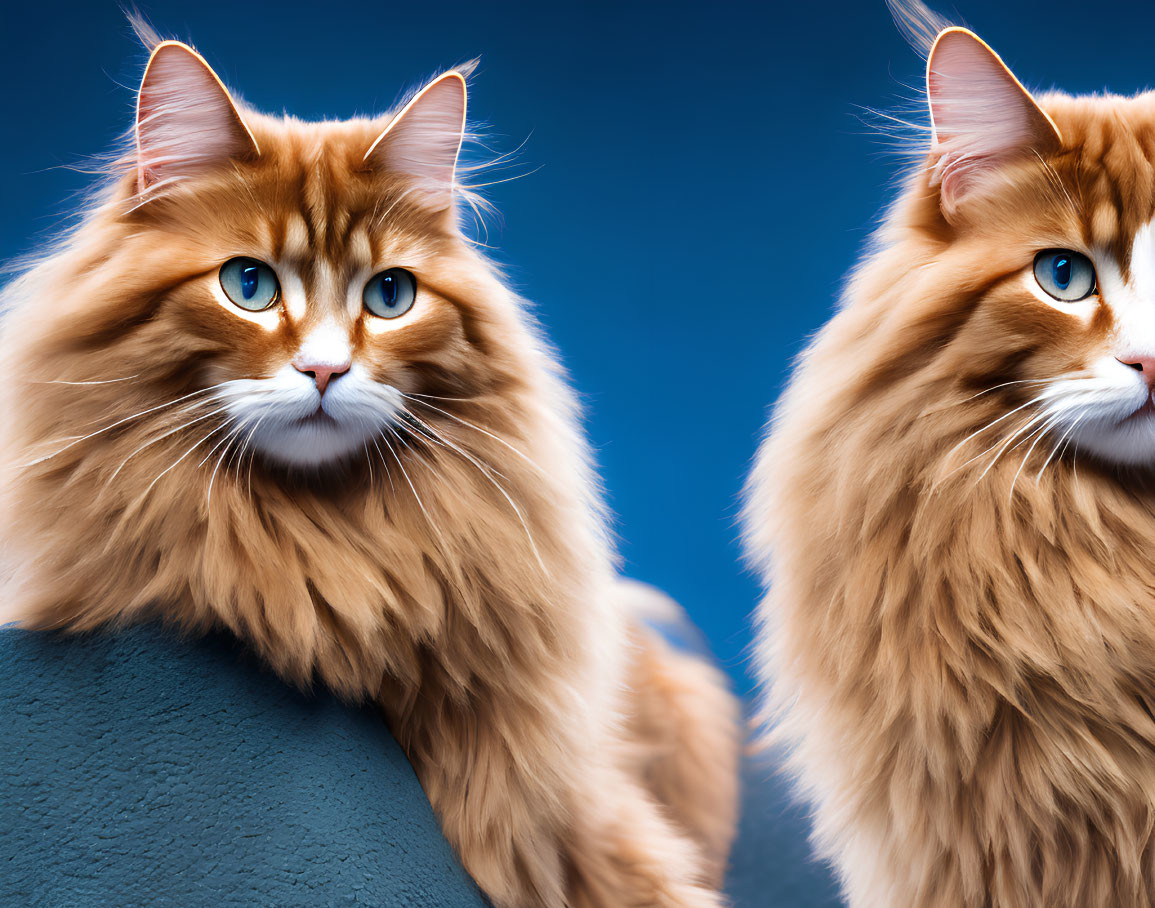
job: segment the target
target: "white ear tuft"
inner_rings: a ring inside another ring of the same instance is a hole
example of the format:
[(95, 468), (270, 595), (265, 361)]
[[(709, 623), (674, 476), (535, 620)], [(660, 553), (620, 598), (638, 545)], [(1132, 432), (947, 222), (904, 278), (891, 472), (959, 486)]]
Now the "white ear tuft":
[(968, 29), (952, 27), (940, 32), (931, 50), (927, 65), (927, 89), (933, 132), (931, 155), (935, 161), (934, 180), (939, 184), (943, 210), (948, 216), (983, 176), (999, 164), (1015, 156), (1032, 152), (1043, 154), (1060, 149), (1062, 140), (1059, 130), (993, 50)]
[(416, 180), (431, 204), (439, 208), (451, 207), (457, 159), (464, 137), (467, 101), (465, 77), (459, 72), (451, 71), (437, 78), (423, 89), (394, 117), (365, 154), (365, 161), (374, 167), (408, 176)]
[(204, 59), (191, 48), (179, 42), (165, 41), (154, 47), (138, 93), (136, 128), (138, 191), (185, 177), (228, 160), (259, 154), (257, 143), (243, 121), (228, 91)]

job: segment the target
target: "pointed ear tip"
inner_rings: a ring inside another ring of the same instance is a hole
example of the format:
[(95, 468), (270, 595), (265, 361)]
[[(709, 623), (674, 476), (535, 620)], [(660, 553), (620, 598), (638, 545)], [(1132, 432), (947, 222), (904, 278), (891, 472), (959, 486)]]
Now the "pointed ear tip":
[(467, 80), (465, 75), (455, 69), (446, 72), (436, 80), (431, 87), (445, 85), (450, 86), (454, 85), (458, 87), (463, 95), (467, 93)]
[(456, 70), (450, 70), (435, 79), (421, 94), (424, 95), (436, 92), (439, 96), (446, 99), (452, 104), (460, 103), (463, 113), (468, 97), (467, 81), (466, 76)]
[(956, 48), (967, 46), (984, 51), (997, 58), (995, 51), (978, 35), (970, 29), (960, 26), (951, 26), (944, 29), (937, 35), (928, 55), (928, 65), (943, 48)]
[(148, 81), (155, 64), (167, 59), (175, 61), (181, 58), (190, 59), (200, 64), (207, 69), (211, 70), (206, 60), (192, 47), (182, 42), (174, 40), (166, 40), (158, 43), (152, 50), (141, 81), (142, 89)]
[[(974, 67), (987, 72), (993, 71), (1001, 75), (1006, 83), (1017, 88), (1031, 110), (1035, 112), (1036, 126), (1043, 131), (1038, 134), (1048, 147), (1063, 145), (1062, 133), (1051, 117), (1044, 111), (995, 50), (973, 31), (961, 26), (950, 26), (939, 32), (927, 57), (926, 78), (927, 95), (930, 103), (933, 135), (938, 138), (936, 119), (937, 99), (945, 86), (941, 80), (934, 78), (952, 70), (966, 72)], [(936, 68), (936, 61), (943, 63), (943, 69)]]
[(167, 55), (177, 52), (182, 52), (201, 59), (200, 55), (190, 46), (182, 42), (170, 39), (161, 41), (154, 46), (150, 54), (150, 62), (162, 54)]

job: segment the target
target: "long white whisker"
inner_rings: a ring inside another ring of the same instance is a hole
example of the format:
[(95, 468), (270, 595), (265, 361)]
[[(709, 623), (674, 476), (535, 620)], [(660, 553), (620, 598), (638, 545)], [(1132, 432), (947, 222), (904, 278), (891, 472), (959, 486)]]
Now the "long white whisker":
[(74, 440), (51, 454), (41, 457), (23, 465), (25, 468), (34, 466), (53, 458), (76, 445), (113, 429), (126, 423), (182, 402), (198, 395), (204, 394), (216, 389), (221, 385), (216, 385), (209, 388), (201, 389), (182, 396), (176, 399), (147, 409), (123, 418), (109, 425)]
[[(991, 452), (1003, 445), (1008, 439), (1000, 435), (991, 445), (947, 473), (943, 480), (964, 469), (971, 464), (981, 459)], [(1013, 433), (1010, 440), (1013, 440), (1022, 430), (1022, 428)], [(1027, 421), (1023, 428), (1032, 424), (1035, 420), (1033, 419)]]
[[(1069, 438), (1079, 423), (1083, 420), (1084, 416), (1080, 415), (1060, 437), (1052, 449), (1036, 476), (1036, 483), (1037, 485), (1041, 476), (1058, 452), (1061, 446), (1065, 449), (1066, 443)], [(1059, 457), (1063, 456), (1060, 452)]]
[(959, 402), (960, 404), (969, 402), (977, 398), (1009, 386), (1025, 384), (1049, 384), (1057, 379), (1038, 379), (1036, 380), (1024, 380), (1008, 381), (979, 392)]
[[(437, 432), (434, 427), (408, 410), (402, 410), (402, 415), (407, 418), (405, 428), (410, 431), (415, 427), (421, 430), (418, 436), (442, 447), (467, 457), (468, 455), (449, 439)], [(502, 479), (509, 479), (502, 473), (491, 466), (487, 468)]]
[(1013, 479), (1008, 497), (1008, 501), (1012, 501), (1016, 483), (1032, 453), (1038, 444), (1047, 434), (1052, 427), (1058, 423), (1058, 416), (1053, 416), (1045, 422), (1041, 427), (1033, 432), (1034, 440), (1029, 446)]
[(363, 442), (363, 451), (366, 459), (366, 463), (369, 473), (369, 483), (370, 491), (374, 490), (374, 477), (370, 454), (369, 454), (367, 442)]
[(1031, 419), (1024, 425), (1009, 436), (987, 466), (979, 476), (976, 481), (976, 486), (995, 465), (1014, 440), (1034, 426), (1041, 420), (1045, 419), (1048, 414), (1038, 414)]
[[(399, 445), (404, 445), (405, 449), (412, 452), (413, 456), (439, 481), (444, 482), (444, 478), (442, 474), (438, 472), (431, 462), (424, 457), (418, 448), (410, 444), (405, 440), (405, 436), (399, 432), (395, 432), (394, 435)], [(423, 434), (414, 437), (433, 441), (440, 444), (433, 439), (428, 439)]]
[(205, 464), (220, 447), (221, 445), (225, 444), (228, 438), (237, 431), (237, 427), (235, 426), (230, 432), (230, 433), (217, 442), (209, 451), (206, 455), (198, 464), (198, 468), (203, 467)]
[[(420, 399), (414, 399), (413, 402), (423, 405), (452, 419), (463, 425), (476, 431), (498, 442), (519, 456), (540, 473), (545, 475), (545, 471), (524, 453), (506, 440), (485, 429), (470, 422), (452, 413)], [(412, 395), (402, 393), (408, 399), (413, 399)]]
[[(230, 452), (233, 443), (247, 426), (244, 422), (238, 422), (232, 431), (225, 436), (223, 449), (215, 464), (210, 476), (210, 480), (206, 495), (206, 512), (211, 508), (211, 495), (214, 485), (216, 476), (226, 456)], [(211, 450), (204, 460), (206, 460), (213, 455)], [(219, 442), (213, 450), (221, 446)]]
[(945, 459), (949, 459), (955, 452), (969, 441), (980, 434), (1025, 408), (1044, 399), (1045, 395), (1039, 395), (1016, 408), (998, 417), (979, 429), (971, 433), (954, 446), (947, 454)]
[(384, 433), (380, 437), (384, 441), (394, 458), (413, 494), (422, 512), (430, 526), (444, 542), (444, 538), (426, 508), (409, 476), (399, 455), (390, 442)]
[(182, 454), (171, 464), (156, 477), (152, 481), (146, 489), (135, 500), (134, 505), (142, 502), (148, 497), (152, 490), (164, 476), (178, 465), (203, 443), (227, 425), (223, 423), (214, 428), (204, 436), (199, 439)]
[(124, 459), (106, 481), (111, 483), (132, 458), (150, 446), (159, 442), (198, 423), (224, 413), (226, 408), (219, 407), (209, 413), (184, 422), (172, 429), (143, 443)]
[(266, 413), (258, 419), (250, 432), (242, 443), (241, 448), (240, 458), (242, 458), (247, 450), (251, 452), (246, 479), (247, 493), (249, 501), (252, 502), (252, 471), (256, 455), (256, 450), (249, 447), (251, 442), (261, 423), (269, 413)]
[(434, 395), (412, 392), (401, 392), (406, 398), (417, 398), (425, 400), (435, 400), (457, 402), (476, 402), (476, 398), (468, 397), (451, 397)]
[[(475, 466), (479, 471), (499, 492), (503, 496), (515, 513), (520, 523), (538, 563), (542, 570), (548, 573), (548, 569), (544, 562), (522, 511), (513, 499), (495, 478), (492, 474), (496, 472), (493, 468), (485, 466), (467, 452), (455, 445), (443, 436), (439, 436), (444, 444)], [(432, 432), (433, 430), (411, 413), (407, 414), (416, 421), (421, 425)]]
[(391, 492), (395, 495), (396, 491), (392, 478), (391, 471), (384, 455), (377, 443), (376, 436), (371, 440), (381, 460), (386, 477), (390, 485)]
[(139, 377), (139, 372), (138, 374), (121, 378), (101, 380), (82, 381), (52, 380), (36, 382), (34, 384), (53, 384), (75, 386), (82, 386), (101, 385), (128, 381)]

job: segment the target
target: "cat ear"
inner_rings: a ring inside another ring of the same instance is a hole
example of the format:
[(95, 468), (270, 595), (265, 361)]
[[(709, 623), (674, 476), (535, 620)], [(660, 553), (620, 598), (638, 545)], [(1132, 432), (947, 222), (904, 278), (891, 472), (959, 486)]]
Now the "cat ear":
[(951, 27), (940, 32), (929, 54), (927, 66), (927, 89), (932, 125), (931, 157), (934, 164), (932, 183), (940, 186), (941, 207), (948, 217), (967, 193), (998, 164), (1023, 153), (1045, 154), (1059, 149), (1063, 140), (1057, 127), (992, 49), (967, 28)]
[(138, 95), (135, 131), (138, 192), (160, 183), (176, 180), (225, 161), (259, 154), (258, 145), (240, 115), (227, 89), (202, 57), (184, 43), (164, 40), (153, 49)]
[(464, 138), (467, 98), (465, 77), (459, 72), (450, 71), (437, 78), (423, 89), (394, 117), (365, 154), (365, 162), (376, 168), (414, 178), (432, 207), (442, 209), (451, 207), (457, 158)]

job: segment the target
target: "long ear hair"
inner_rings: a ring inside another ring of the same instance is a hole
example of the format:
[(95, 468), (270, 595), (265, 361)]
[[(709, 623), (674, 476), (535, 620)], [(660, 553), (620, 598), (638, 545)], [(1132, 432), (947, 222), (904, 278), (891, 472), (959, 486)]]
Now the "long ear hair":
[[(901, 163), (901, 174), (924, 161), (929, 147), (932, 131), (924, 84), (899, 80), (902, 92), (895, 102), (884, 107), (862, 106), (859, 121), (883, 142), (885, 153)], [(920, 0), (886, 0), (886, 5), (900, 34), (925, 63), (937, 38), (946, 29), (958, 24), (933, 11)], [(894, 184), (896, 189), (903, 183), (903, 175), (895, 175)]]
[(123, 12), (137, 38), (147, 51), (151, 52), (165, 39), (145, 17), (141, 11), (135, 7), (122, 7)]
[(928, 58), (938, 35), (947, 28), (963, 24), (951, 21), (927, 7), (921, 0), (886, 0), (887, 6), (898, 29), (908, 43), (924, 60)]
[[(38, 234), (34, 249), (9, 258), (0, 264), (0, 312), (11, 306), (9, 291), (15, 296), (18, 279), (58, 253), (79, 226), (107, 206), (114, 204), (132, 205), (125, 200), (116, 200), (117, 186), (125, 175), (133, 171), (135, 164), (135, 123), (125, 129), (115, 140), (111, 149), (77, 155), (72, 162), (56, 165), (61, 169), (83, 174), (91, 178), (91, 183), (70, 193), (68, 206), (60, 210), (57, 222)], [(146, 52), (140, 65), (164, 39), (135, 6), (124, 4), (121, 8), (132, 31)]]

